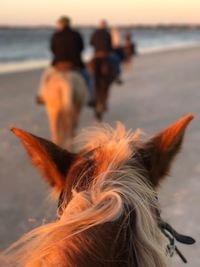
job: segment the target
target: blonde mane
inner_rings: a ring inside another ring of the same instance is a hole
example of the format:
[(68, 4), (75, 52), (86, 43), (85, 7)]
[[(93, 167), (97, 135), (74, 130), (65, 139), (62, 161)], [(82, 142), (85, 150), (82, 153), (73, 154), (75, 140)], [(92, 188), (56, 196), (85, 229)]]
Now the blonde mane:
[[(168, 260), (165, 251), (165, 243), (157, 223), (155, 209), (158, 208), (155, 200), (156, 194), (148, 183), (144, 173), (140, 169), (136, 168), (136, 164), (134, 158), (134, 147), (141, 146), (140, 137), (140, 131), (136, 131), (136, 133), (126, 132), (122, 125), (118, 124), (116, 131), (109, 126), (99, 129), (94, 129), (82, 133), (78, 139), (79, 144), (83, 147), (85, 151), (93, 151), (92, 156), (98, 164), (95, 170), (95, 175), (86, 189), (81, 191), (77, 189), (81, 180), (84, 179), (85, 173), (78, 177), (79, 182), (73, 185), (73, 192), (71, 200), (68, 205), (60, 208), (63, 210), (60, 220), (40, 227), (33, 230), (27, 234), (6, 250), (5, 250), (1, 256), (4, 266), (27, 267), (90, 267), (81, 262), (84, 253), (96, 259), (96, 266), (114, 266), (109, 264), (101, 265), (98, 264), (99, 256), (98, 247), (107, 245), (100, 242), (97, 230), (107, 224), (114, 224), (119, 221), (120, 223), (118, 233), (122, 230), (127, 232), (129, 236), (129, 243), (126, 244), (127, 248), (127, 265), (123, 264), (115, 266), (120, 266), (136, 267), (133, 258), (133, 250), (139, 267), (168, 267)], [(133, 212), (135, 215), (135, 226), (133, 230), (130, 222)], [(117, 235), (113, 242), (113, 250), (118, 240)]]

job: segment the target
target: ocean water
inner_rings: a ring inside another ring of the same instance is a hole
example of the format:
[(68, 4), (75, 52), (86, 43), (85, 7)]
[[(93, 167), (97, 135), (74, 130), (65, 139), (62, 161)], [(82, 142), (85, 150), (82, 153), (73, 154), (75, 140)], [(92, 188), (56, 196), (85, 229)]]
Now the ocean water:
[[(15, 28), (0, 28), (0, 73), (4, 73), (28, 69), (32, 69), (40, 67), (44, 67), (48, 65), (51, 59), (51, 55), (49, 51), (49, 41), (53, 32), (53, 29)], [(200, 45), (200, 29), (186, 29), (170, 28), (168, 29), (135, 29), (132, 33), (133, 39), (137, 45), (138, 54), (155, 53), (159, 51), (185, 47), (190, 47)], [(81, 32), (84, 38), (85, 44), (85, 50), (83, 54), (84, 60), (88, 60), (93, 56), (93, 51), (89, 44), (90, 37), (92, 33), (93, 29), (80, 29)], [(122, 44), (125, 30), (121, 30), (121, 34)]]

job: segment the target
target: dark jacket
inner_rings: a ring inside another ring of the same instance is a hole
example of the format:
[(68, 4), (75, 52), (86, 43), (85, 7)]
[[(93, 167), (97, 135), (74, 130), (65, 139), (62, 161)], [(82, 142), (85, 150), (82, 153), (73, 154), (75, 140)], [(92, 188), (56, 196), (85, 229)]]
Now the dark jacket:
[(67, 26), (64, 30), (55, 32), (52, 37), (51, 40), (51, 50), (53, 54), (53, 60), (52, 65), (54, 65), (61, 62), (71, 63), (75, 66), (73, 67), (82, 68), (84, 65), (81, 58), (81, 52), (83, 51), (84, 47), (83, 40), (80, 34), (77, 32), (68, 27)]
[(92, 36), (90, 44), (94, 47), (96, 53), (97, 52), (103, 52), (107, 53), (111, 52), (112, 48), (111, 36), (109, 32), (105, 29), (97, 29)]

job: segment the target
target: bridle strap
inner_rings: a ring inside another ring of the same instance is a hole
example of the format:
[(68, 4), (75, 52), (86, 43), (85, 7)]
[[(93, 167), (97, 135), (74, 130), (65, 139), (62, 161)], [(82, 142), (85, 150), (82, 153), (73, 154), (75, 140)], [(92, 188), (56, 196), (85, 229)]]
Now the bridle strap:
[(162, 230), (162, 232), (165, 236), (166, 237), (169, 239), (169, 244), (167, 246), (167, 253), (171, 256), (169, 257), (173, 257), (174, 256), (174, 252), (176, 252), (180, 257), (184, 263), (187, 263), (187, 260), (186, 259), (180, 251), (175, 244), (175, 239), (168, 234), (165, 230)]
[(194, 244), (195, 242), (195, 241), (192, 237), (184, 235), (181, 234), (176, 231), (171, 225), (167, 223), (162, 221), (160, 224), (161, 229), (165, 230), (163, 231), (168, 231), (176, 240), (177, 241), (183, 244), (190, 245)]
[[(183, 244), (190, 245), (194, 244), (195, 243), (195, 239), (189, 236), (183, 235), (179, 233), (168, 223), (163, 220), (162, 221), (160, 209), (159, 211), (157, 208), (157, 214), (158, 224), (161, 231), (165, 237), (169, 240), (169, 244), (167, 246), (167, 252), (171, 258), (175, 254), (177, 254), (181, 259), (184, 263), (187, 263), (187, 260), (181, 252), (176, 245), (176, 241)], [(157, 202), (158, 201), (158, 197), (156, 197)]]

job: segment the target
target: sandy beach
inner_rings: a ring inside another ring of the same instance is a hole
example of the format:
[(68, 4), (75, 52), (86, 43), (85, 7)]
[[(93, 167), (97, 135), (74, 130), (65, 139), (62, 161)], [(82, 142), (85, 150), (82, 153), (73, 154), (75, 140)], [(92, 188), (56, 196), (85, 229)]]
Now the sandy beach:
[[(199, 191), (200, 187), (200, 123), (199, 119), (200, 111), (200, 48), (191, 48), (138, 56), (135, 61), (132, 69), (124, 74), (124, 86), (112, 86), (109, 111), (106, 115), (105, 121), (113, 125), (115, 121), (121, 121), (129, 128), (135, 129), (140, 128), (149, 136), (165, 127), (187, 113), (194, 113), (197, 117), (191, 124), (187, 132), (184, 145), (181, 153), (173, 166), (170, 177), (164, 182), (159, 193), (164, 217), (181, 233), (190, 234), (198, 241), (193, 247), (181, 245), (179, 247), (189, 261), (188, 267), (200, 267), (199, 253), (200, 249), (200, 215), (199, 211), (200, 197)], [(0, 75), (0, 105), (1, 109), (0, 116), (0, 250), (14, 241), (28, 230), (52, 218), (52, 213), (54, 219), (55, 204), (50, 200), (49, 191), (39, 174), (31, 164), (19, 141), (10, 133), (9, 129), (14, 126), (19, 127), (46, 138), (50, 138), (47, 120), (44, 108), (36, 105), (34, 100), (42, 70), (30, 71)], [(93, 112), (86, 107), (82, 115), (80, 128), (94, 124)], [(173, 267), (179, 267), (184, 265), (178, 257), (173, 258)]]

